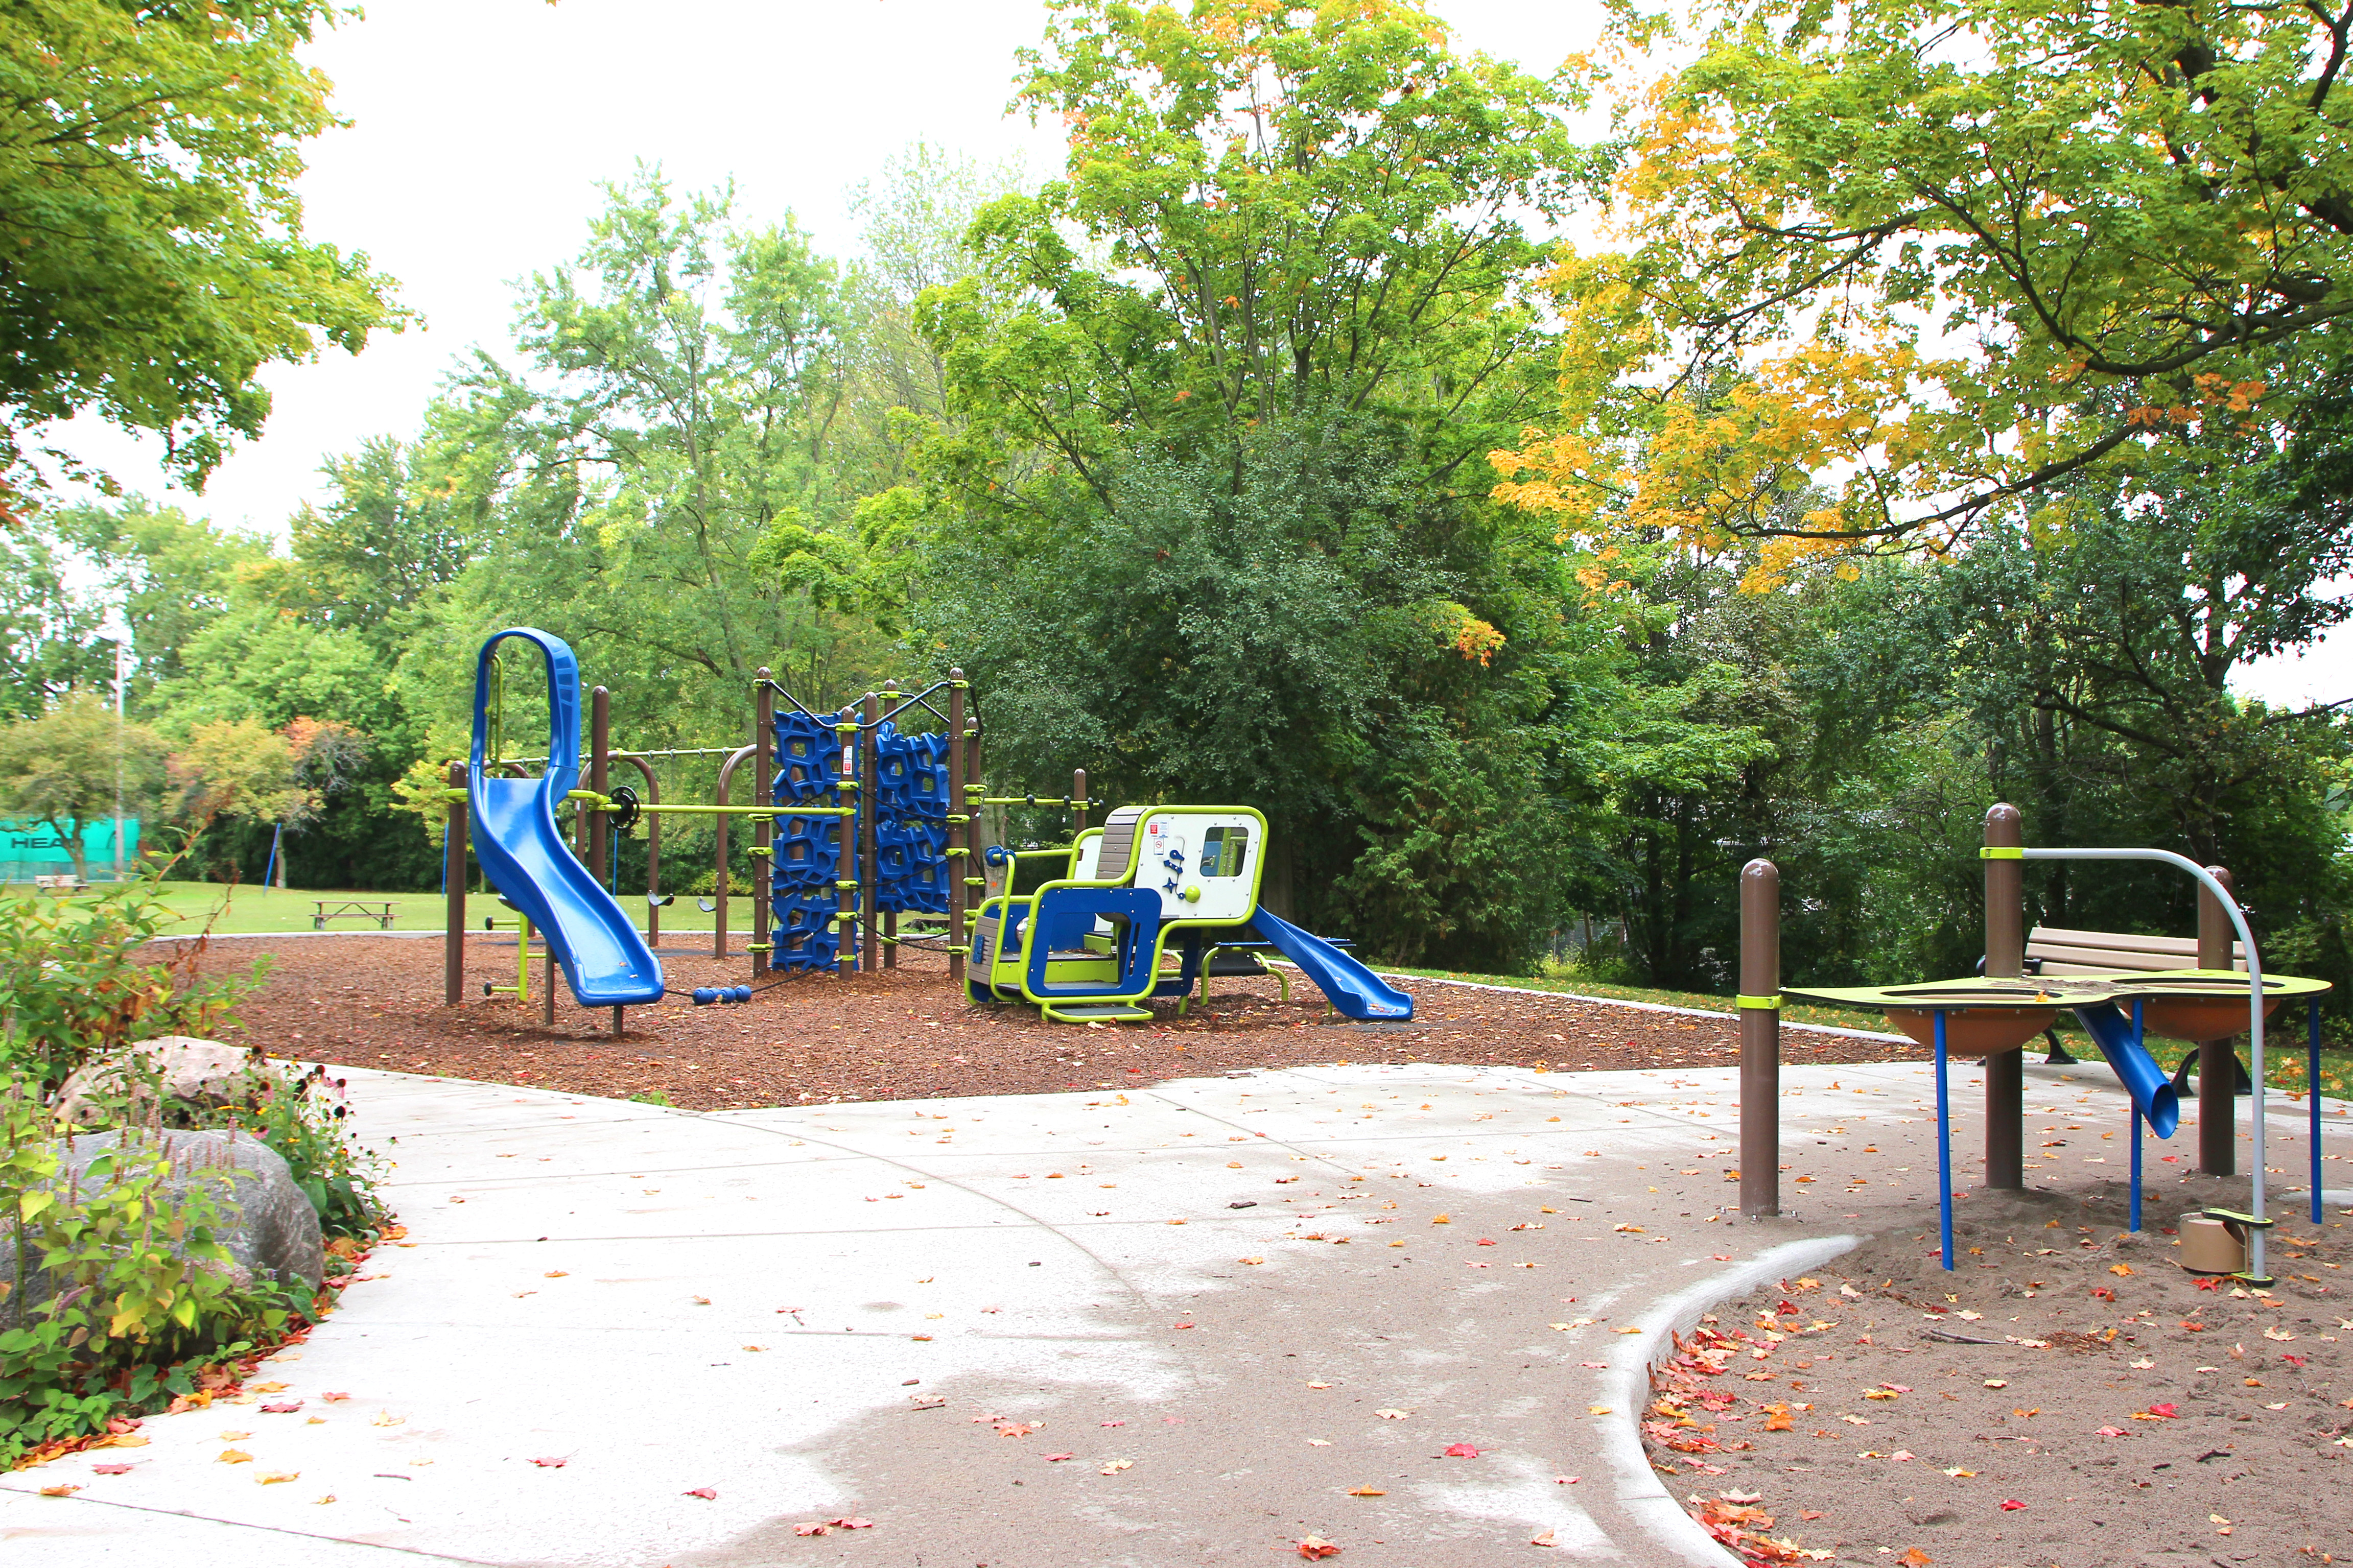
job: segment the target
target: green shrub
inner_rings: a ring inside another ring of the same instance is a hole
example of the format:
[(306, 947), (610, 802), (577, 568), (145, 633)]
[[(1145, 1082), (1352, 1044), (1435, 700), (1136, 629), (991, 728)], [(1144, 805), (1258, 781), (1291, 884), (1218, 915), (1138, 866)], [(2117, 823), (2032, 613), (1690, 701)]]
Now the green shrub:
[[(0, 1467), (45, 1444), (100, 1431), (113, 1415), (139, 1413), (194, 1391), (201, 1366), (250, 1353), (258, 1342), (280, 1335), (301, 1312), (301, 1303), (274, 1284), (237, 1285), (227, 1251), (213, 1238), (222, 1200), (201, 1181), (173, 1194), (166, 1184), (173, 1167), (158, 1139), (129, 1140), (94, 1159), (79, 1180), (61, 1183), (58, 1132), (44, 1107), (20, 1091), (0, 1099), (0, 1234), (11, 1242), (12, 1267), (0, 1283)], [(46, 1300), (28, 1307), (27, 1285), (44, 1274), (53, 1289)]]
[(380, 1228), (390, 1214), (374, 1191), (379, 1163), (375, 1152), (357, 1145), (344, 1127), (349, 1110), (343, 1098), (343, 1079), (331, 1078), (321, 1064), (291, 1079), (259, 1071), (250, 1077), (253, 1086), (237, 1105), (195, 1119), (198, 1126), (232, 1125), (251, 1134), (286, 1161), (294, 1180), (310, 1199), (326, 1237), (365, 1237)]

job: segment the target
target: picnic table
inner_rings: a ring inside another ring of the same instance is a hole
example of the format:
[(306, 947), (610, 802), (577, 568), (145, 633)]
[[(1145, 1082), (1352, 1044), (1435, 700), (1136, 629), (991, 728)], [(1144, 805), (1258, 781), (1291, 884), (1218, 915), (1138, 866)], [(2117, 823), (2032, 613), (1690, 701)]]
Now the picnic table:
[(323, 931), (329, 920), (349, 916), (376, 920), (381, 930), (389, 930), (395, 918), (395, 903), (390, 900), (314, 900), (313, 930)]

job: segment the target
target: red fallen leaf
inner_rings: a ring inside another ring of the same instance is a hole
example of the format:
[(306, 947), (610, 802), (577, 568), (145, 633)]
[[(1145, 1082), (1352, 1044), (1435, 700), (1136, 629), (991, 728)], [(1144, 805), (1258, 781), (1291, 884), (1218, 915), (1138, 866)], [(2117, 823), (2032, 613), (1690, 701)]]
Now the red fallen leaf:
[(828, 1526), (823, 1522), (811, 1521), (796, 1524), (795, 1529), (796, 1534), (801, 1536), (822, 1536), (829, 1533)]
[(2220, 1289), (2220, 1280), (2210, 1276), (2194, 1279), (2194, 1285), (2197, 1289), (2204, 1291), (2214, 1291)]
[(1482, 1237), (1478, 1239), (1475, 1244), (1482, 1247), (1491, 1247), (1498, 1245), (1494, 1240)]
[(2116, 1437), (2125, 1436), (2124, 1430), (2109, 1426), (2096, 1429), (2095, 1435), (2105, 1437)]
[(695, 1497), (707, 1500), (715, 1500), (717, 1494), (714, 1489), (706, 1487), (685, 1490), (681, 1495)]
[(259, 1407), (260, 1413), (272, 1414), (290, 1414), (299, 1412), (303, 1406), (303, 1402), (300, 1400), (293, 1400), (263, 1404)]
[(1342, 1549), (1338, 1545), (1311, 1533), (1296, 1542), (1297, 1551), (1302, 1557), (1311, 1560), (1318, 1560), (1338, 1554)]
[(1794, 1303), (1787, 1300), (1782, 1300), (1776, 1310), (1777, 1315), (1788, 1315), (1795, 1316), (1799, 1315), (1799, 1310)]
[(1101, 1421), (1098, 1426), (1104, 1427), (1116, 1427), (1124, 1426), (1127, 1422), (1124, 1419)]
[(2283, 1353), (2281, 1359), (2290, 1364), (2301, 1368), (2306, 1364), (2306, 1358), (2291, 1353)]
[(1188, 1321), (1181, 1321), (1172, 1324), (1172, 1330), (1189, 1330), (1195, 1328), (1195, 1323)]
[(2006, 1512), (2024, 1510), (2027, 1505), (2019, 1500), (2004, 1500), (2000, 1504), (2000, 1508)]
[(116, 1416), (109, 1418), (106, 1425), (108, 1434), (118, 1435), (137, 1431), (141, 1424), (139, 1420), (128, 1417)]
[(1826, 1516), (1822, 1510), (1801, 1510), (1799, 1518), (1805, 1521), (1817, 1521)]
[(543, 1457), (533, 1458), (530, 1462), (539, 1468), (564, 1468), (568, 1462), (568, 1456), (562, 1457)]
[(1458, 1443), (1448, 1447), (1443, 1452), (1445, 1457), (1466, 1458), (1474, 1458), (1479, 1456), (1482, 1450), (1469, 1443)]
[(2169, 1403), (2152, 1404), (2148, 1409), (2148, 1414), (2163, 1418), (2176, 1418), (2179, 1414), (2177, 1406)]
[(321, 1394), (322, 1401), (331, 1403), (346, 1401), (353, 1397), (348, 1392), (328, 1392)]
[(1044, 1456), (1045, 1461), (1050, 1463), (1065, 1461), (1074, 1458), (1075, 1455), (1070, 1452), (1060, 1452)]
[(129, 1473), (134, 1467), (129, 1464), (96, 1464), (91, 1467), (92, 1472), (99, 1475), (120, 1475)]
[(845, 1530), (858, 1530), (873, 1528), (872, 1521), (861, 1517), (853, 1516), (835, 1519), (827, 1521), (831, 1527)]

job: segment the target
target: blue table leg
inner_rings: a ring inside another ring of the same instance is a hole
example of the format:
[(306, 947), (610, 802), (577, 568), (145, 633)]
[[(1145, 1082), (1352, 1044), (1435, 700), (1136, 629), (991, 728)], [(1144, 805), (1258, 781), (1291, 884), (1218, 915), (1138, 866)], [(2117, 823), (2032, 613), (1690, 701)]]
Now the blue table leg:
[(1951, 1159), (1950, 1152), (1947, 1012), (1941, 1008), (1934, 1011), (1934, 1062), (1936, 1097), (1941, 1254), (1942, 1267), (1948, 1271), (1954, 1268), (1954, 1253)]
[(2323, 1207), (2322, 1185), (2321, 1040), (2321, 1005), (2316, 995), (2308, 1002), (2307, 1096), (2309, 1122), (2310, 1210), (2313, 1225), (2322, 1224)]
[[(2144, 1118), (2137, 1100), (2131, 1108), (2131, 1138), (2129, 1205), (2129, 1231), (2138, 1233), (2142, 1227), (2143, 1167), (2142, 1128)], [(2145, 1050), (2143, 999), (2137, 997), (2133, 1001), (2133, 1037), (2136, 1047)]]

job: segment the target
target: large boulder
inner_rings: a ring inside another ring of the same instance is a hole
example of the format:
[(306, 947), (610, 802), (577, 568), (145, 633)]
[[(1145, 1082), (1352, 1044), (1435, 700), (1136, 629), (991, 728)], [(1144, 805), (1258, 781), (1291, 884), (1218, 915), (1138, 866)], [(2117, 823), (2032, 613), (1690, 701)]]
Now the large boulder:
[(137, 1043), (92, 1059), (68, 1078), (58, 1091), (57, 1114), (75, 1126), (113, 1118), (108, 1103), (132, 1103), (133, 1120), (145, 1120), (151, 1100), (160, 1089), (166, 1121), (174, 1109), (195, 1112), (241, 1102), (269, 1069), (248, 1049), (191, 1037), (169, 1036)]
[[(54, 1145), (59, 1163), (53, 1183), (64, 1202), (78, 1189), (88, 1190), (90, 1163), (131, 1138), (134, 1149), (161, 1150), (170, 1163), (157, 1201), (167, 1204), (200, 1184), (212, 1194), (218, 1212), (213, 1237), (230, 1254), (232, 1279), (241, 1288), (267, 1279), (290, 1288), (318, 1289), (323, 1275), (323, 1246), (318, 1215), (282, 1157), (248, 1133), (236, 1131), (134, 1131), (77, 1134)], [(19, 1326), (26, 1313), (55, 1295), (58, 1281), (47, 1274), (27, 1272), (23, 1291), (0, 1298), (0, 1326)], [(0, 1231), (0, 1279), (14, 1279), (16, 1268), (13, 1237)], [(133, 1162), (131, 1171), (147, 1170), (145, 1162)]]

